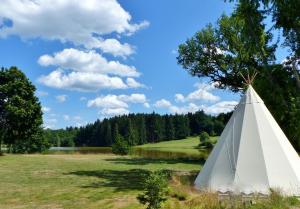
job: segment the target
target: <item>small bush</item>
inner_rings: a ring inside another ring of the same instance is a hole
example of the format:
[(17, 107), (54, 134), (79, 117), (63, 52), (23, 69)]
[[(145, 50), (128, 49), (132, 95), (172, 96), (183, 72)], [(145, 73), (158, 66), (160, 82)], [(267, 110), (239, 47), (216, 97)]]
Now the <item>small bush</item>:
[(157, 172), (151, 172), (147, 178), (145, 179), (144, 186), (144, 191), (143, 193), (138, 195), (137, 200), (138, 198), (139, 202), (145, 205), (147, 204), (147, 209), (157, 209), (161, 208), (162, 203), (166, 201), (167, 200), (167, 196), (169, 192), (168, 183), (168, 176), (165, 172), (159, 171), (155, 171)]
[(114, 144), (112, 146), (112, 151), (114, 154), (121, 155), (127, 155), (129, 153), (130, 149), (130, 147), (127, 141), (126, 142), (120, 134), (115, 140)]
[(208, 133), (204, 131), (202, 132), (201, 132), (199, 137), (200, 143), (202, 143), (208, 141), (209, 141), (210, 137)]
[(203, 149), (212, 149), (214, 145), (214, 144), (210, 139), (210, 137), (208, 133), (204, 131), (202, 132), (201, 133), (199, 137), (200, 142), (198, 146), (198, 148)]

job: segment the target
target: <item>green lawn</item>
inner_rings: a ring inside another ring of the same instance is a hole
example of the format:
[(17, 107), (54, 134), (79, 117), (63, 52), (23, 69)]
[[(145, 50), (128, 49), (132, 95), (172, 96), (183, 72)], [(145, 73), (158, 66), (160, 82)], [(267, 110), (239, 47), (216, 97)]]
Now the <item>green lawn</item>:
[[(259, 209), (263, 208), (268, 209), (280, 209), (295, 208), (300, 205), (296, 198), (288, 199), (274, 194), (267, 198), (259, 199), (255, 199), (256, 205), (248, 204), (246, 208), (241, 198), (225, 200), (221, 202), (217, 194), (203, 193), (199, 193), (193, 189), (192, 184), (203, 163), (203, 160), (173, 159), (153, 159), (130, 156), (118, 156), (111, 154), (47, 154), (17, 155), (7, 154), (0, 157), (0, 209), (92, 209), (96, 208), (103, 209), (116, 209), (120, 208), (127, 209), (141, 209), (146, 208), (136, 201), (137, 194), (142, 192), (142, 184), (144, 176), (150, 171), (157, 170), (169, 170), (174, 171), (170, 185), (172, 193), (170, 193), (168, 200), (164, 206), (164, 209), (182, 208), (187, 209), (213, 209), (230, 208)], [(198, 138), (188, 138), (188, 139), (164, 142), (157, 144), (149, 144), (141, 146), (145, 149), (150, 149), (159, 150), (165, 152), (182, 152), (192, 155), (199, 152), (195, 147), (198, 143)], [(181, 201), (171, 194), (176, 194), (183, 195), (187, 197), (186, 201)]]
[[(136, 147), (142, 148), (148, 150), (155, 150), (169, 152), (174, 152), (183, 153), (191, 155), (199, 155), (199, 151), (197, 148), (197, 147), (199, 143), (199, 138), (198, 136), (196, 137), (188, 137), (187, 139), (177, 140), (166, 141), (158, 143), (150, 144), (146, 144)], [(212, 137), (212, 140), (217, 140), (217, 137)]]
[(99, 208), (103, 209), (108, 208), (143, 208), (137, 201), (135, 197), (141, 191), (141, 183), (143, 175), (149, 170), (165, 169), (183, 171), (199, 171), (201, 167), (200, 163), (196, 161), (149, 159), (130, 157), (122, 157), (109, 154), (67, 154), (63, 155), (7, 155), (0, 157), (0, 209), (26, 208), (31, 209), (37, 208), (40, 209), (47, 208), (51, 209), (66, 208), (74, 209), (78, 208)]

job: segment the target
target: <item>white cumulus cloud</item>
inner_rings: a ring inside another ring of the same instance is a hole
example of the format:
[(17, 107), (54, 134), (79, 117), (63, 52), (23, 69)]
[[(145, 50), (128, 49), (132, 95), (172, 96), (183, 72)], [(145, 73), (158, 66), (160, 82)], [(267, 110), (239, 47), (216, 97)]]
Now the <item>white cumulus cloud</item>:
[[(133, 77), (138, 77), (140, 74), (135, 67), (122, 64), (118, 61), (109, 61), (101, 55), (95, 51), (84, 51), (72, 48), (68, 48), (56, 53), (53, 55), (44, 55), (39, 58), (38, 63), (43, 66), (54, 66), (58, 68), (47, 75), (43, 75), (37, 80), (41, 83), (49, 87), (71, 90), (84, 91), (97, 91), (101, 89), (120, 89), (144, 87), (144, 85), (136, 81)], [(126, 82), (120, 77), (127, 77)]]
[(129, 112), (128, 107), (129, 109), (130, 104), (143, 104), (143, 105), (147, 104), (147, 99), (145, 95), (143, 94), (137, 94), (123, 95), (125, 94), (120, 95), (116, 95), (108, 94), (110, 95), (100, 96), (94, 99), (87, 102), (87, 106), (90, 107), (95, 107), (100, 109), (99, 114), (100, 114), (104, 116), (112, 116), (117, 115), (128, 114)]
[(68, 48), (56, 53), (52, 56), (47, 54), (40, 57), (38, 63), (43, 66), (55, 66), (66, 70), (70, 69), (77, 72), (91, 72), (105, 74), (109, 74), (121, 76), (132, 77), (138, 77), (140, 74), (135, 68), (134, 66), (129, 66), (122, 64), (118, 61), (109, 61), (100, 54), (93, 50), (89, 51), (83, 51), (76, 49), (72, 48)]
[(219, 102), (213, 105), (205, 107), (204, 110), (206, 113), (211, 114), (216, 114), (225, 113), (233, 111), (235, 107), (238, 103), (239, 102), (233, 101), (221, 101), (223, 102)]
[(145, 106), (143, 107), (150, 108), (150, 104), (147, 102), (146, 101), (143, 105)]
[(212, 93), (211, 91), (215, 89), (214, 84), (209, 85), (204, 83), (197, 83), (193, 86), (197, 88), (196, 90), (190, 93), (186, 96), (182, 95), (184, 94), (178, 94), (180, 93), (175, 94), (175, 101), (178, 102), (192, 102), (200, 100), (202, 101), (209, 102), (215, 102), (220, 100), (220, 98)]
[(110, 117), (108, 116), (124, 115), (129, 114), (129, 110), (125, 108), (104, 108), (98, 112), (100, 113), (98, 114), (104, 115), (102, 116), (106, 116)]
[(106, 75), (90, 72), (74, 72), (66, 73), (62, 70), (58, 69), (49, 74), (41, 76), (38, 80), (41, 83), (49, 87), (61, 89), (73, 90), (82, 91), (97, 91), (100, 89), (126, 89), (128, 86), (124, 83), (122, 79), (118, 77), (111, 77)]
[(175, 94), (175, 101), (178, 102), (184, 102), (185, 100), (184, 96), (183, 95), (178, 93), (179, 94)]
[(121, 44), (117, 39), (104, 39), (103, 35), (114, 33), (121, 34), (132, 34), (150, 24), (146, 21), (136, 24), (131, 22), (132, 16), (126, 11), (122, 7), (116, 0), (87, 0), (83, 1), (79, 0), (8, 0), (2, 0), (0, 6), (0, 23), (5, 19), (11, 20), (12, 24), (3, 26), (0, 30), (0, 37), (6, 37), (10, 35), (15, 35), (19, 36), (23, 39), (40, 38), (48, 40), (58, 40), (64, 43), (70, 42), (78, 46), (83, 46), (86, 48), (98, 48), (106, 53), (110, 53), (116, 56), (128, 56), (134, 52), (133, 48), (128, 44)]
[(145, 85), (138, 82), (134, 79), (132, 78), (128, 78), (127, 77), (126, 82), (128, 86), (128, 87), (132, 88), (136, 88), (145, 87)]
[(169, 102), (169, 101), (165, 99), (161, 99), (161, 100), (156, 101), (154, 105), (155, 107), (160, 108), (168, 108), (173, 105)]
[(88, 107), (107, 108), (128, 108), (128, 104), (124, 101), (123, 101), (118, 97), (120, 96), (114, 95), (107, 95), (105, 96), (101, 96), (96, 98), (92, 100), (89, 100), (87, 104)]

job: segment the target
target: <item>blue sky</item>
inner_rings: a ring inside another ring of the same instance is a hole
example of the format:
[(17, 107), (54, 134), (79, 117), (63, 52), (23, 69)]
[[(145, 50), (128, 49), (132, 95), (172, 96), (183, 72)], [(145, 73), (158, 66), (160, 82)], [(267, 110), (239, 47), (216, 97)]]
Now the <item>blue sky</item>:
[(32, 1), (28, 0), (20, 1), (4, 0), (0, 6), (0, 64), (5, 67), (16, 66), (22, 70), (37, 87), (37, 95), (42, 103), (44, 115), (44, 126), (51, 128), (61, 128), (72, 125), (79, 126), (106, 117), (133, 112), (179, 113), (192, 112), (202, 109), (209, 114), (216, 114), (232, 110), (240, 96), (229, 92), (213, 88), (205, 79), (193, 78), (176, 63), (176, 50), (178, 45), (209, 23), (215, 23), (222, 13), (230, 14), (234, 5), (218, 0), (203, 1), (195, 0), (184, 1), (176, 0), (153, 0), (149, 1), (131, 0), (90, 0), (86, 1), (72, 0), (59, 1), (41, 0)]

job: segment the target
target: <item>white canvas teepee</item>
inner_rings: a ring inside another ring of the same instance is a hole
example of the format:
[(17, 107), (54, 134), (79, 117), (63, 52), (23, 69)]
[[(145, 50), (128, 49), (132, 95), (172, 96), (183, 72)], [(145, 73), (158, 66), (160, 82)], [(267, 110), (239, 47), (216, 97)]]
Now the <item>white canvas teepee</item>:
[(195, 181), (196, 189), (223, 192), (228, 192), (249, 194), (254, 193), (268, 194), (271, 188), (280, 190), (287, 195), (300, 195), (300, 158), (275, 120), (251, 85), (249, 86), (221, 135), (219, 140), (209, 156), (204, 166)]

